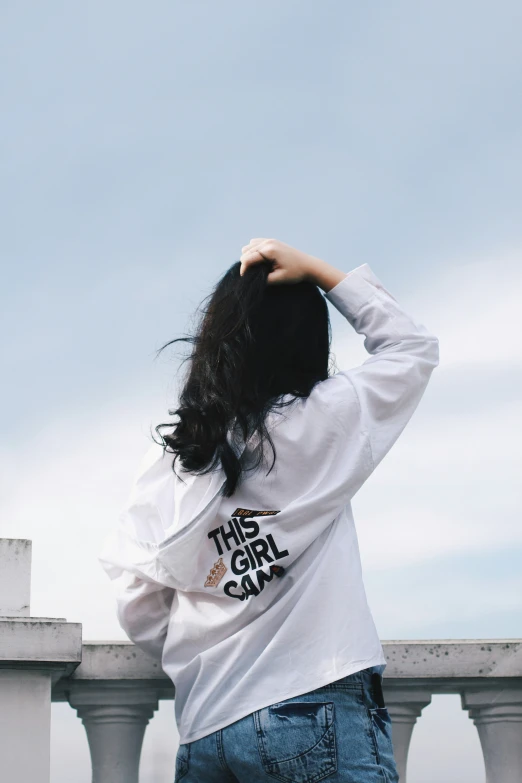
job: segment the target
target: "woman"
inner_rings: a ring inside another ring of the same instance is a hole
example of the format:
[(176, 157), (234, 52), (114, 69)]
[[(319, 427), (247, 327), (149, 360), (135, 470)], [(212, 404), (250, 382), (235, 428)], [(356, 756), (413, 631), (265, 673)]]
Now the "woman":
[[(253, 239), (215, 287), (194, 338), (188, 373), (176, 412), (178, 422), (158, 426), (172, 429), (146, 453), (116, 531), (107, 540), (99, 559), (116, 587), (118, 619), (131, 640), (158, 660), (175, 685), (175, 711), (180, 737), (175, 780), (187, 783), (311, 783), (325, 779), (332, 783), (396, 783), (398, 777), (392, 747), (391, 721), (382, 693), (382, 675), (387, 662), (365, 597), (355, 526), (350, 501), (397, 439), (417, 407), (439, 358), (438, 339), (410, 317), (365, 263), (346, 274), (326, 262), (272, 239)], [(326, 298), (364, 339), (369, 357), (362, 365), (329, 375), (330, 325)]]

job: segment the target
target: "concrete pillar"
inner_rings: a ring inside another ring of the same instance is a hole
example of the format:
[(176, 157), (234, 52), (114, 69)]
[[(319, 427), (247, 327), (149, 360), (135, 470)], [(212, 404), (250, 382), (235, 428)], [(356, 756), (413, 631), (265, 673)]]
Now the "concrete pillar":
[(154, 712), (158, 707), (158, 695), (154, 688), (140, 686), (129, 682), (118, 685), (78, 683), (72, 684), (69, 693), (69, 703), (77, 712), (85, 727), (90, 749), (92, 765), (92, 783), (138, 783), (140, 758), (145, 729)]
[(406, 783), (407, 777), (407, 760), (409, 748), (414, 726), (423, 709), (431, 702), (431, 691), (423, 687), (392, 685), (384, 679), (383, 684), (386, 705), (392, 721), (392, 738), (396, 763), (401, 783)]
[(23, 539), (0, 539), (0, 616), (19, 617), (29, 617), (30, 613), (31, 546), (31, 541)]
[(50, 672), (0, 668), (0, 780), (5, 781), (48, 783), (49, 777), (50, 755), (51, 681)]
[(81, 660), (81, 625), (54, 618), (34, 618), (29, 615), (31, 541), (0, 538), (0, 781), (21, 783), (49, 783), (50, 771), (50, 742), (51, 688), (57, 680), (72, 673)]
[(471, 687), (461, 692), (462, 707), (467, 710), (477, 728), (483, 753), (486, 772), (486, 783), (519, 783), (522, 779), (522, 683), (497, 683), (481, 687)]

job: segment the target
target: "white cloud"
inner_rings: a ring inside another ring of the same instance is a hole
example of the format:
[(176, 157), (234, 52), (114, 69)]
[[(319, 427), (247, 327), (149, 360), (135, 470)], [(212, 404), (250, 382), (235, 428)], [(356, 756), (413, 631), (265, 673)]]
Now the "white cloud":
[(492, 550), (510, 544), (522, 544), (522, 528), (519, 517), (522, 494), (519, 480), (521, 447), (516, 433), (522, 431), (522, 400), (486, 412), (480, 411), (467, 414), (431, 414), (427, 404), (422, 413), (420, 408), (393, 448), (352, 501), (361, 547), (365, 554), (365, 562), (370, 568), (389, 564), (391, 557), (397, 566), (451, 554)]
[(440, 368), (444, 372), (458, 365), (467, 365), (474, 363), (494, 365), (498, 363), (522, 364), (522, 334), (520, 312), (520, 304), (522, 300), (522, 253), (517, 249), (482, 258), (469, 260), (464, 263), (456, 258), (454, 265), (446, 265), (442, 273), (435, 271), (415, 300), (411, 299), (411, 304), (439, 338), (441, 355)]
[[(520, 308), (522, 300), (522, 251), (516, 247), (480, 258), (444, 260), (425, 277), (420, 288), (417, 283), (414, 289), (391, 291), (390, 275), (386, 275), (385, 287), (397, 298), (405, 309), (440, 339), (440, 363), (436, 373), (446, 373), (458, 366), (476, 364), (482, 366), (490, 365), (493, 372), (495, 364), (506, 363), (513, 366), (522, 364), (522, 334)], [(337, 356), (338, 365), (354, 363), (368, 358), (359, 335), (352, 335), (334, 338), (333, 348)]]

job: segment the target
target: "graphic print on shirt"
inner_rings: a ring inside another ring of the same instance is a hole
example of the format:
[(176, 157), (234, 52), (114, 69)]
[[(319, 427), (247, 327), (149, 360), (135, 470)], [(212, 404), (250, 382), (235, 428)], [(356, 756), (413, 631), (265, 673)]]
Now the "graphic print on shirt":
[(217, 586), (228, 569), (224, 563), (221, 556), (218, 561), (214, 565), (211, 569), (209, 575), (208, 575), (204, 585), (206, 587), (215, 587)]
[(272, 516), (278, 514), (280, 510), (257, 510), (237, 508), (226, 525), (221, 525), (208, 533), (208, 538), (214, 541), (220, 559), (213, 565), (204, 587), (216, 587), (228, 569), (223, 562), (225, 551), (231, 552), (230, 568), (233, 574), (241, 578), (228, 580), (222, 588), (227, 596), (241, 600), (246, 600), (251, 596), (257, 596), (264, 588), (266, 582), (270, 582), (274, 576), (283, 577), (284, 567), (272, 563), (290, 554), (287, 550), (279, 551), (272, 534), (260, 535), (260, 527), (254, 517)]

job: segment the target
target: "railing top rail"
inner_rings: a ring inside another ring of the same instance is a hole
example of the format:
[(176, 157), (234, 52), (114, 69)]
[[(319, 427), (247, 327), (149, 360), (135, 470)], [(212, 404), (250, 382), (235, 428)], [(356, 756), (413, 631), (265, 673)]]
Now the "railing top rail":
[[(522, 677), (522, 639), (471, 639), (431, 640), (387, 640), (382, 642), (387, 664), (384, 677), (407, 679), (414, 678), (475, 678)], [(128, 641), (85, 641), (82, 648), (82, 663), (72, 675), (74, 679), (107, 680), (167, 679), (159, 662), (155, 661)]]

